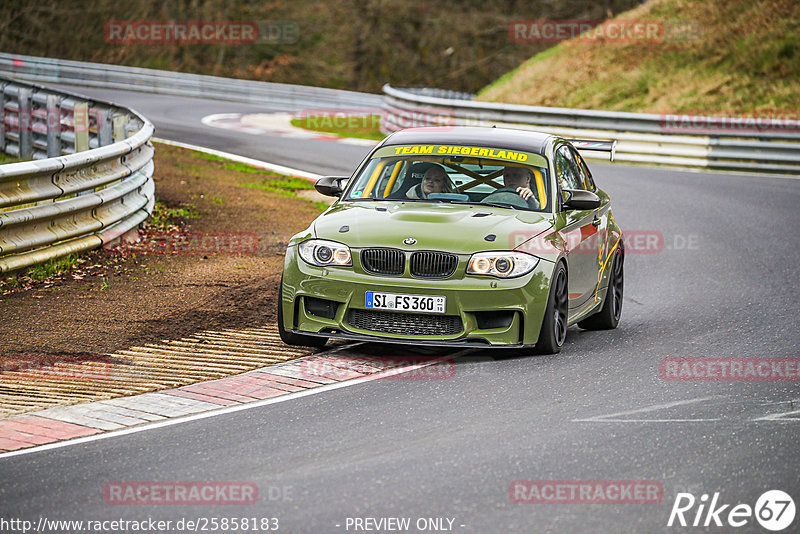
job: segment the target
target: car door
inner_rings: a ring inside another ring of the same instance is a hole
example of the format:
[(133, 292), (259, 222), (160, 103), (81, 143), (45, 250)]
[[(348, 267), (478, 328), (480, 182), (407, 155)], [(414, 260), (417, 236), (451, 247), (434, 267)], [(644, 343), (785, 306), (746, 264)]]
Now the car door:
[[(564, 209), (565, 223), (562, 233), (566, 242), (567, 254), (569, 306), (571, 310), (581, 307), (594, 297), (598, 281), (598, 253), (597, 244), (602, 222), (598, 214), (599, 210), (584, 210)], [(569, 196), (563, 189), (587, 189), (587, 183), (593, 188), (590, 177), (582, 167), (586, 167), (569, 144), (564, 143), (556, 148), (555, 155), (556, 171), (562, 198), (565, 202)]]
[(595, 211), (595, 216), (593, 222), (597, 229), (593, 238), (596, 255), (597, 264), (595, 268), (597, 272), (597, 279), (599, 284), (602, 273), (602, 269), (608, 254), (609, 238), (608, 231), (611, 208), (610, 197), (602, 190), (597, 187), (588, 167), (578, 152), (572, 147), (573, 152), (581, 172), (584, 188), (597, 194), (602, 204)]

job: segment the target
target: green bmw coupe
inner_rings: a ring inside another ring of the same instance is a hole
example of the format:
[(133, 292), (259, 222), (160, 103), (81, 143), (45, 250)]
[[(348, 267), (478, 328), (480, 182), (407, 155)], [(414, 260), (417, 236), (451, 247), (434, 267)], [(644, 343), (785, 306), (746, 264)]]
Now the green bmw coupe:
[(596, 183), (576, 148), (614, 152), (614, 143), (568, 140), (548, 134), (500, 128), (454, 127), (407, 129), (390, 135), (365, 158), (352, 177), (324, 177), (315, 184), (319, 192), (339, 198), (305, 230), (293, 236), (288, 244), (278, 298), (278, 324), (282, 341), (294, 345), (322, 346), (330, 338), (457, 347), (528, 347), (538, 353), (559, 353), (569, 326), (575, 323), (588, 330), (616, 328), (622, 308), (624, 246), (621, 232), (612, 215), (610, 198)]

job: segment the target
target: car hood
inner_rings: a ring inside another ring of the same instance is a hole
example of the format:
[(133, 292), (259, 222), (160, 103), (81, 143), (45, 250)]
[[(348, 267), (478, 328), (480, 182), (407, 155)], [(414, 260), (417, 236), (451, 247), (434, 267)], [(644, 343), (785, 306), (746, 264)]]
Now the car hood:
[[(440, 250), (463, 254), (479, 251), (512, 249), (520, 243), (545, 231), (553, 226), (552, 214), (514, 210), (482, 205), (392, 201), (351, 201), (338, 203), (315, 220), (314, 231), (316, 237), (340, 242), (354, 248), (371, 247), (390, 247), (411, 250)], [(405, 239), (414, 239), (417, 243), (403, 244)], [(485, 239), (493, 234), (494, 240)]]

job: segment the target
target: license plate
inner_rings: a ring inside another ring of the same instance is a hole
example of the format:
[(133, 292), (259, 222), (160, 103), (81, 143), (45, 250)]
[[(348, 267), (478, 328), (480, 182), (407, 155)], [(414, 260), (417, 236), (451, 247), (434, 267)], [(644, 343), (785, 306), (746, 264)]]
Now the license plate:
[(412, 295), (385, 293), (368, 291), (366, 294), (366, 308), (373, 309), (409, 311), (444, 314), (446, 307), (446, 297), (442, 296)]

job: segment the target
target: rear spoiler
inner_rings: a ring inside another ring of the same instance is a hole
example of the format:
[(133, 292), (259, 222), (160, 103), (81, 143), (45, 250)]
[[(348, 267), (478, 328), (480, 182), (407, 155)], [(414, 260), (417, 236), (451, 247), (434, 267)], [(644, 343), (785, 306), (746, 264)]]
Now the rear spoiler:
[(570, 141), (574, 147), (580, 151), (587, 151), (610, 152), (610, 161), (614, 162), (617, 140), (607, 141), (590, 140), (580, 139), (570, 139)]

